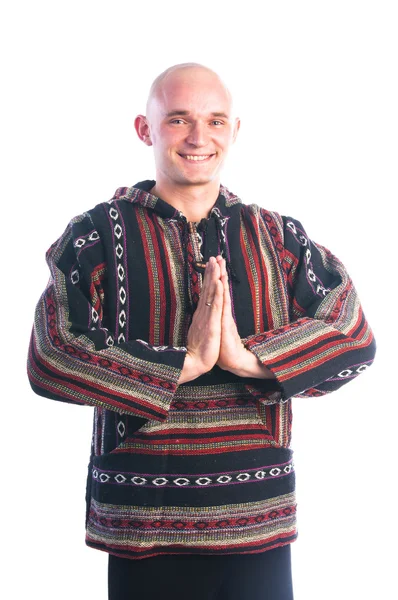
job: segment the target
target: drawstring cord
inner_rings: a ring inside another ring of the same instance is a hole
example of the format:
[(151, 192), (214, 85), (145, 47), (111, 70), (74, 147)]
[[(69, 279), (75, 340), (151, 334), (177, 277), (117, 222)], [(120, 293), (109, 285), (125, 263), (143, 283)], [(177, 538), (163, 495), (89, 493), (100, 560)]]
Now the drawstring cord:
[(189, 237), (189, 226), (186, 219), (183, 215), (181, 220), (182, 224), (182, 245), (184, 260), (185, 272), (184, 270), (185, 300), (185, 310), (190, 313), (192, 312), (192, 308), (190, 300), (190, 271), (188, 251)]
[[(193, 308), (190, 296), (190, 275), (189, 246), (190, 240), (189, 223), (184, 215), (180, 213), (182, 247), (185, 266), (184, 273), (185, 299), (185, 308), (188, 314), (192, 314)], [(226, 242), (225, 226), (227, 219), (222, 217), (221, 214), (217, 208), (213, 208), (210, 214), (210, 218), (214, 217), (217, 233), (217, 238), (220, 246), (221, 254), (225, 259), (227, 272), (230, 279), (239, 283), (237, 275), (230, 261), (229, 254)], [(201, 253), (203, 258), (205, 257), (206, 235), (208, 223), (208, 219), (204, 218), (197, 224), (197, 230), (199, 233), (203, 232)], [(204, 264), (202, 268), (195, 267), (195, 269), (203, 273), (204, 271)]]
[(224, 226), (228, 219), (222, 219), (221, 215), (217, 209), (213, 209), (211, 214), (214, 215), (218, 234), (218, 239), (220, 243), (221, 251), (221, 255), (225, 258), (227, 271), (230, 279), (235, 281), (239, 283), (239, 280), (235, 271), (233, 268), (229, 258), (229, 255), (226, 242), (226, 238)]

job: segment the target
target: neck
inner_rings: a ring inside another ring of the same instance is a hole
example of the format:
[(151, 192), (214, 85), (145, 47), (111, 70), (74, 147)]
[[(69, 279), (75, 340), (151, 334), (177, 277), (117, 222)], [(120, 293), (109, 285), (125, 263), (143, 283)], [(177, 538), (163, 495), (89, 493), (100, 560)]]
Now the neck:
[(207, 218), (219, 195), (220, 182), (218, 179), (203, 185), (180, 185), (157, 179), (155, 185), (150, 191), (150, 193), (158, 196), (181, 212), (189, 222), (199, 222), (202, 218)]

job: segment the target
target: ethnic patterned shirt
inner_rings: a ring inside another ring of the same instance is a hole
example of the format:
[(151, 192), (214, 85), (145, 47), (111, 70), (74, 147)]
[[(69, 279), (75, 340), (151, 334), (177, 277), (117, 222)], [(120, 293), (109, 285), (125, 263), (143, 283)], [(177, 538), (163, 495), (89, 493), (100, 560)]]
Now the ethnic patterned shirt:
[[(311, 240), (299, 221), (242, 201), (222, 185), (209, 217), (193, 224), (171, 205), (150, 193), (156, 181), (145, 180), (129, 188), (118, 188), (113, 198), (74, 218), (46, 255), (52, 277), (37, 305), (28, 358), (28, 375), (34, 392), (51, 399), (94, 407), (93, 433), (86, 492), (86, 544), (115, 555), (135, 559), (164, 554), (226, 554), (255, 553), (293, 542), (297, 538), (294, 456), (291, 447), (292, 399), (326, 395), (352, 380), (371, 365), (377, 348), (352, 281), (342, 263), (326, 248)], [(177, 385), (186, 353), (187, 333), (199, 299), (206, 261), (219, 253), (226, 259), (234, 318), (243, 343), (275, 375), (275, 379), (241, 378), (216, 366), (211, 371), (185, 384)]]

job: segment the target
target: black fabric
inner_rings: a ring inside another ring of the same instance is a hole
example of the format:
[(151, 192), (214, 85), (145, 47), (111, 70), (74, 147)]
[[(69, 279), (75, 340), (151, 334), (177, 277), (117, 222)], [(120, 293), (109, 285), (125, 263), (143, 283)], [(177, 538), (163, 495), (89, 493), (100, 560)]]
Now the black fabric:
[[(134, 486), (133, 496), (130, 485), (103, 485), (100, 476), (93, 479), (91, 493), (94, 500), (100, 503), (127, 506), (134, 504), (141, 507), (208, 507), (201, 515), (200, 521), (211, 527), (212, 519), (210, 507), (215, 507), (252, 502), (263, 502), (267, 499), (294, 493), (295, 487), (295, 472), (293, 468), (282, 476), (273, 476), (270, 472), (274, 465), (289, 465), (293, 458), (293, 450), (286, 448), (266, 447), (261, 449), (214, 454), (211, 459), (213, 472), (227, 474), (251, 472), (251, 484), (245, 486), (233, 485), (217, 485), (194, 487), (195, 474), (208, 474), (209, 457), (205, 454), (195, 455), (195, 462), (190, 463), (190, 473), (187, 477), (191, 484), (182, 486), (175, 485), (161, 486), (156, 485)], [(120, 453), (116, 452), (93, 457), (93, 467), (100, 473), (108, 474), (119, 473), (144, 473), (153, 478), (167, 474), (171, 476), (186, 473), (187, 457), (183, 455), (161, 454), (148, 455), (135, 453)], [(253, 475), (258, 470), (265, 470), (268, 474), (260, 480)], [(264, 545), (268, 546), (271, 541), (267, 538), (258, 540), (260, 548)], [(221, 541), (221, 546), (212, 552), (211, 547), (207, 549), (210, 553), (223, 552)], [(243, 522), (248, 525), (248, 515), (242, 514)], [(234, 514), (226, 508), (225, 519)], [(180, 522), (180, 514), (175, 521)], [(119, 531), (124, 530), (119, 523)], [(134, 508), (131, 513), (134, 520)], [(257, 545), (252, 540), (250, 545)], [(294, 538), (296, 533), (290, 533)], [(137, 534), (129, 533), (133, 537)], [(197, 553), (200, 549), (195, 547)]]
[(251, 554), (216, 556), (204, 555), (159, 556), (138, 560), (133, 560), (109, 555), (108, 574), (108, 600), (260, 600), (293, 600), (293, 593), (291, 563), (291, 548), (289, 544), (258, 554)]

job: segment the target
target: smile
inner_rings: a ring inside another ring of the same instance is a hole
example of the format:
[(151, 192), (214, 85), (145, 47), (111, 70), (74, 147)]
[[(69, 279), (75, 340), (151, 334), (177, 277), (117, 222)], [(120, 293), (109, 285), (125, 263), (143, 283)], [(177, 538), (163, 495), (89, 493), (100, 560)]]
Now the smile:
[(185, 155), (179, 154), (181, 157), (189, 161), (198, 162), (204, 162), (209, 160), (213, 155), (214, 154), (206, 155)]

